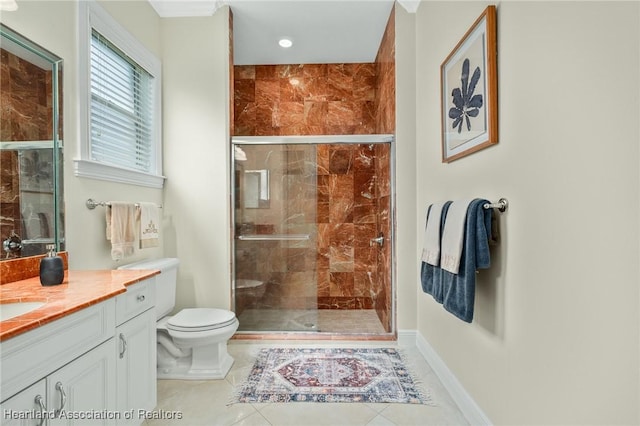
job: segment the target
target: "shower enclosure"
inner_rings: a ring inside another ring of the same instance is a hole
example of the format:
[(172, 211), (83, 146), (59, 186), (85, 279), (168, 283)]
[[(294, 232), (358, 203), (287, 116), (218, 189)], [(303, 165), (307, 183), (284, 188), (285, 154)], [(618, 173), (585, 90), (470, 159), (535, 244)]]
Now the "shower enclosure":
[(394, 333), (392, 269), (393, 217), (392, 177), (393, 135), (359, 135), (358, 136), (232, 137), (234, 228), (233, 251), (233, 304), (240, 323), (239, 333), (271, 333), (290, 332), (381, 335)]

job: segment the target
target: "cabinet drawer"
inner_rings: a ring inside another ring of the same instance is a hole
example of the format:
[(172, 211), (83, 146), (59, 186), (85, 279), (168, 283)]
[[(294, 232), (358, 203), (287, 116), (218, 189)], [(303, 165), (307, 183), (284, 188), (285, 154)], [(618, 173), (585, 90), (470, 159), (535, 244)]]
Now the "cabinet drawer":
[(132, 285), (128, 287), (126, 292), (117, 296), (116, 301), (116, 323), (119, 325), (127, 321), (137, 315), (155, 306), (155, 278), (151, 278)]

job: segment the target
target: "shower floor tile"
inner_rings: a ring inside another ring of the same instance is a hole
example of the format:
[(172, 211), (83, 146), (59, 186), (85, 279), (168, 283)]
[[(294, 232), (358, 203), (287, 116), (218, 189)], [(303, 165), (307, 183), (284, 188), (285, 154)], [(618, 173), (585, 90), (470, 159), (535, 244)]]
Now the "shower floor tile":
[(297, 310), (287, 309), (283, 310), (275, 309), (245, 309), (238, 318), (240, 324), (238, 332), (270, 332), (295, 331), (332, 333), (387, 334), (378, 317), (375, 310)]

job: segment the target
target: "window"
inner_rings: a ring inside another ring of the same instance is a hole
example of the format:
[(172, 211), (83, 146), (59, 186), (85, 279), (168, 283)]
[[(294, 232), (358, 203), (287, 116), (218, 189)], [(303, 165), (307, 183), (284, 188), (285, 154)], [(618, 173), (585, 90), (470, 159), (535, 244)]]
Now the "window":
[(81, 158), (75, 161), (75, 174), (79, 176), (161, 188), (164, 180), (161, 168), (160, 107), (160, 62), (103, 10), (93, 2), (79, 2), (81, 10), (80, 16), (85, 17), (86, 23), (81, 23), (81, 52), (86, 52), (87, 58), (81, 60), (83, 83), (81, 87), (81, 109), (86, 121), (80, 150)]

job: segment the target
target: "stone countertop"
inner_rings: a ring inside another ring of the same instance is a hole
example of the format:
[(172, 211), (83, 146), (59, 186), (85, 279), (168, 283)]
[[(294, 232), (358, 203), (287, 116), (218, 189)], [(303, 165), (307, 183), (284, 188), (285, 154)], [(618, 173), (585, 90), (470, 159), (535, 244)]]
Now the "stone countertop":
[(0, 322), (0, 342), (5, 340), (110, 298), (126, 291), (126, 287), (158, 274), (159, 270), (100, 270), (88, 271), (66, 270), (63, 284), (51, 286), (42, 286), (38, 276), (31, 278), (4, 284), (0, 286), (0, 303), (25, 302), (46, 302), (43, 306), (19, 316)]

